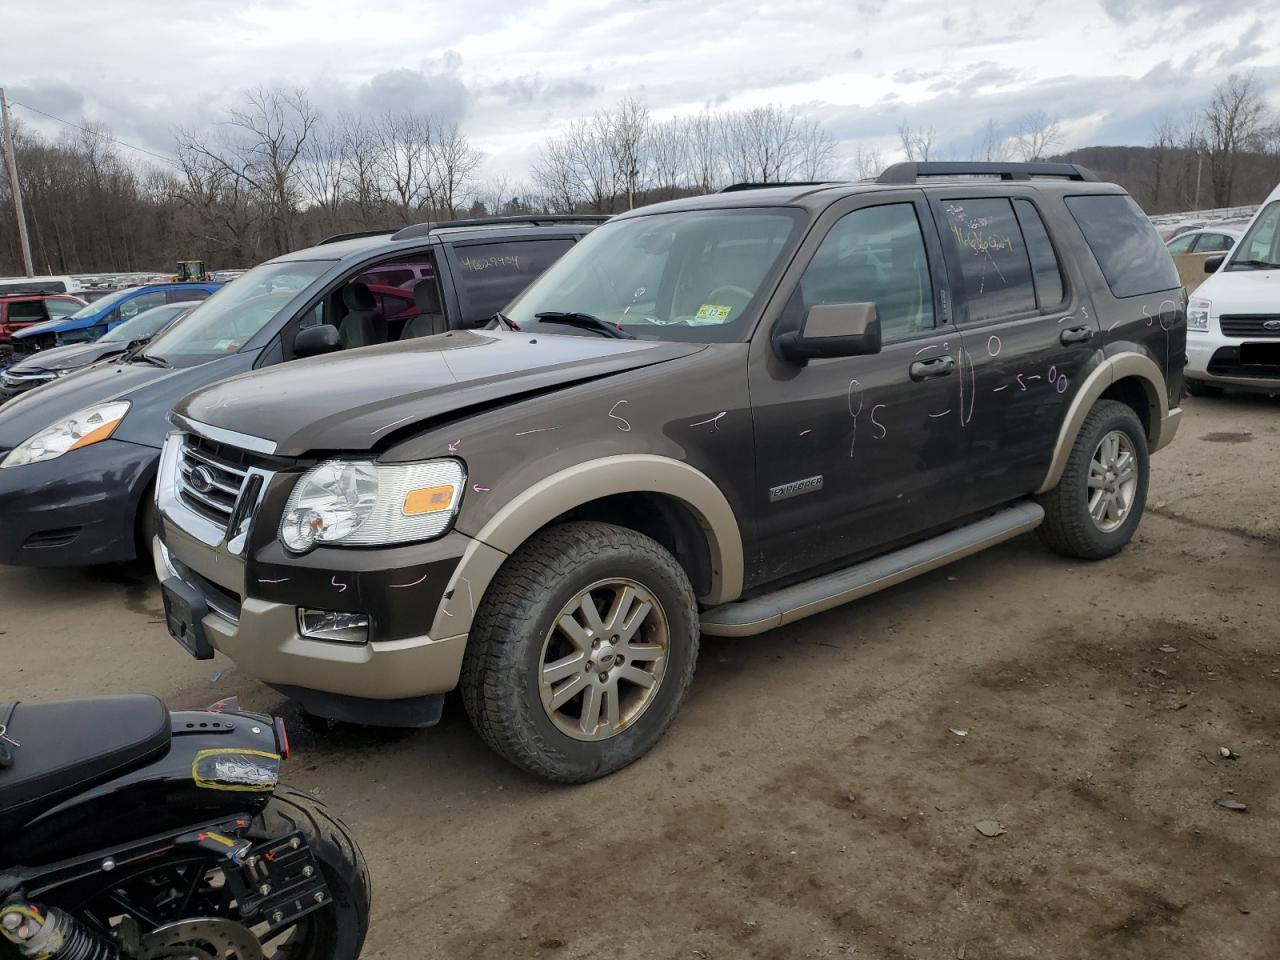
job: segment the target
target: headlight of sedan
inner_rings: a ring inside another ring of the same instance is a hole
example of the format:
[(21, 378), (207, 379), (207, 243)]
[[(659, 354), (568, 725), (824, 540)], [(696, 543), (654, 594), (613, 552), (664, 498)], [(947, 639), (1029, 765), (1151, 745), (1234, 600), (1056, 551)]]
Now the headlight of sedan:
[(453, 522), (465, 484), (465, 470), (459, 460), (445, 459), (405, 464), (383, 464), (367, 461), (326, 461), (312, 468), (298, 481), (289, 498), (280, 526), (279, 539), (289, 550), (301, 553), (320, 543), (360, 546), (397, 544), (432, 539), (445, 533)]
[(88, 407), (38, 432), (13, 449), (0, 464), (0, 468), (9, 468), (54, 459), (72, 450), (83, 448), (109, 438), (114, 432), (130, 408), (130, 401), (113, 401)]
[(1189, 301), (1187, 311), (1187, 327), (1189, 331), (1207, 332), (1209, 328), (1209, 322), (1211, 303), (1208, 299), (1192, 297)]

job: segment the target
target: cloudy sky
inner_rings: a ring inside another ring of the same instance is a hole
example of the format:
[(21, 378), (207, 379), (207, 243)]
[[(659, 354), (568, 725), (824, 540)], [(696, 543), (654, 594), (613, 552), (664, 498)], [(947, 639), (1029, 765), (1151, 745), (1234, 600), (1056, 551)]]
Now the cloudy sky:
[[(491, 0), (487, 3), (379, 0), (361, 12), (351, 0), (142, 0), (7, 0), (0, 43), (0, 80), (11, 99), (75, 122), (102, 121), (121, 139), (159, 153), (171, 154), (173, 126), (211, 124), (246, 85), (305, 85), (325, 113), (417, 108), (456, 118), (486, 155), (486, 170), (519, 176), (536, 145), (550, 131), (630, 94), (645, 100), (656, 117), (768, 103), (789, 104), (820, 120), (848, 154), (857, 143), (879, 146), (891, 160), (899, 123), (933, 127), (946, 153), (966, 158), (988, 117), (1003, 125), (1034, 109), (1059, 116), (1068, 146), (1145, 142), (1160, 116), (1194, 109), (1228, 73), (1253, 71), (1280, 108), (1280, 18), (1261, 16), (1257, 0), (1019, 0), (798, 0), (767, 4), (703, 0)], [(52, 134), (58, 125), (18, 107), (21, 121)]]

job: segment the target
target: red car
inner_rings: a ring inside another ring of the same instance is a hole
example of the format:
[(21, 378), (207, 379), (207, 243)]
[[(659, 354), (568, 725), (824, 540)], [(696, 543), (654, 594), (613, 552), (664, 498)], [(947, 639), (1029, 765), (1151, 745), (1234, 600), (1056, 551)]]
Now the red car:
[(8, 296), (0, 296), (0, 346), (11, 344), (14, 333), (30, 325), (53, 319), (61, 319), (74, 313), (86, 305), (86, 301), (76, 296), (67, 294), (17, 294)]

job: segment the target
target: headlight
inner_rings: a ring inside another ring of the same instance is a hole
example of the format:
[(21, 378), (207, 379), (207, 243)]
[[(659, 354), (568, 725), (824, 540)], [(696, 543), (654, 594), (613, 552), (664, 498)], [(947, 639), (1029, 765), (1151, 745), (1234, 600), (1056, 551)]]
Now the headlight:
[(110, 437), (123, 419), (130, 407), (129, 401), (113, 401), (88, 407), (38, 432), (13, 449), (0, 464), (0, 468), (7, 468), (54, 459), (70, 451), (91, 445)]
[(366, 461), (326, 461), (309, 470), (296, 485), (289, 498), (280, 527), (280, 541), (293, 552), (304, 552), (319, 543), (351, 545), (384, 545), (431, 539), (446, 533), (456, 513), (465, 483), (465, 471), (460, 461), (448, 459), (406, 464), (382, 464)]
[(1207, 332), (1209, 328), (1209, 319), (1211, 307), (1211, 303), (1208, 299), (1194, 297), (1189, 300), (1187, 311), (1187, 328), (1191, 331)]

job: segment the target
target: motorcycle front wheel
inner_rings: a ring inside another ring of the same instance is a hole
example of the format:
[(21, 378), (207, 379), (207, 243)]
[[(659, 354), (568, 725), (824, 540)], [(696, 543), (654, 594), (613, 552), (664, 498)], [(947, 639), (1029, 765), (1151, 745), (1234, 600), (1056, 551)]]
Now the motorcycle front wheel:
[[(117, 870), (108, 882), (91, 891), (80, 888), (72, 904), (50, 892), (47, 898), (93, 929), (119, 932), (127, 925), (140, 933), (153, 951), (168, 935), (172, 954), (161, 949), (152, 955), (248, 960), (259, 955), (276, 960), (357, 960), (367, 934), (371, 894), (367, 864), (348, 828), (321, 803), (304, 793), (281, 786), (252, 824), (247, 835), (257, 843), (302, 832), (329, 888), (329, 905), (282, 926), (273, 927), (265, 922), (246, 927), (239, 924), (239, 916), (220, 864), (204, 855), (187, 854), (149, 863), (134, 870)], [(201, 928), (187, 921), (215, 919)], [(229, 945), (247, 942), (248, 946), (237, 949)]]

